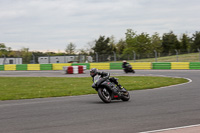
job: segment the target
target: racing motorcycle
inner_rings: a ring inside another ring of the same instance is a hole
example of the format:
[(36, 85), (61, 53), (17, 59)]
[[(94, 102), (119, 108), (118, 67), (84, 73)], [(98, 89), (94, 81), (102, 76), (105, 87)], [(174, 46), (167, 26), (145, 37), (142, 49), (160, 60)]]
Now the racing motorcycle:
[(129, 64), (128, 63), (124, 69), (125, 74), (126, 73), (131, 72), (131, 73), (135, 73), (135, 71), (131, 68), (133, 67)]
[[(124, 87), (121, 89), (108, 79), (103, 78), (99, 75), (97, 75), (94, 77), (94, 81), (92, 85), (92, 86), (98, 93), (98, 95), (102, 101), (106, 103), (110, 103), (112, 99), (113, 100), (118, 100), (127, 101), (131, 98), (130, 97), (129, 93)], [(118, 93), (114, 93), (113, 90), (116, 92)]]

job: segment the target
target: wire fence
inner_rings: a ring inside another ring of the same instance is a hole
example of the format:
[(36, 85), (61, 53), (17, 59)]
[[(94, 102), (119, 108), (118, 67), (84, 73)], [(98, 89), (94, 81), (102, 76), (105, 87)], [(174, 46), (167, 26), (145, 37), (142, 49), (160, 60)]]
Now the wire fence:
[(134, 52), (131, 54), (114, 54), (116, 53), (110, 54), (100, 54), (96, 53), (96, 54), (92, 56), (94, 60), (94, 62), (112, 62), (126, 60), (132, 62), (200, 62), (200, 52), (192, 53), (184, 52), (180, 53), (177, 51), (176, 51), (173, 53), (159, 53), (156, 51), (153, 52), (155, 53), (141, 54), (143, 53), (138, 54)]
[(32, 54), (25, 56), (12, 57), (8, 57), (4, 55), (0, 58), (0, 65), (7, 64), (42, 64), (61, 63), (83, 63), (102, 62), (121, 62), (122, 60), (126, 60), (130, 62), (200, 62), (200, 51), (198, 52), (193, 53), (185, 52), (179, 52), (175, 50), (173, 53), (160, 53), (156, 51), (147, 54), (141, 53), (135, 53), (133, 50), (133, 53), (129, 54), (117, 54), (113, 51), (112, 54), (100, 54), (96, 52), (96, 53), (88, 55), (79, 54), (73, 55), (49, 56), (51, 55), (36, 55)]

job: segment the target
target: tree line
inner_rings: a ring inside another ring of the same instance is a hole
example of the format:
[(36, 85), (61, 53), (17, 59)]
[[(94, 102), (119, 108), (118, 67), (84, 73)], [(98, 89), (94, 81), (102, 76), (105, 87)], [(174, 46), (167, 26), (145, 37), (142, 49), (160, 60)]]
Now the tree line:
[(154, 35), (149, 35), (148, 33), (144, 32), (137, 34), (137, 32), (131, 29), (127, 29), (126, 33), (125, 34), (125, 38), (123, 38), (118, 41), (116, 41), (114, 36), (108, 37), (101, 35), (100, 34), (99, 38), (92, 41), (87, 44), (86, 48), (83, 48), (79, 50), (76, 49), (76, 45), (72, 42), (66, 45), (65, 52), (56, 53), (54, 52), (38, 52), (40, 51), (34, 52), (29, 50), (29, 48), (23, 48), (19, 50), (15, 51), (11, 48), (6, 46), (4, 43), (0, 43), (0, 57), (22, 57), (24, 63), (30, 63), (31, 59), (35, 56), (35, 57), (40, 56), (56, 56), (67, 55), (78, 54), (91, 55), (97, 53), (99, 54), (97, 55), (107, 54), (107, 55), (115, 53), (123, 57), (123, 56), (133, 54), (133, 52), (137, 54), (151, 54), (155, 51), (163, 55), (171, 55), (175, 53), (175, 50), (179, 52), (180, 53), (185, 53), (198, 52), (200, 47), (200, 31), (197, 31), (190, 36), (188, 34), (184, 33), (183, 34), (179, 36), (177, 35), (172, 31), (165, 33), (161, 36), (157, 33), (152, 34)]
[(175, 53), (174, 49), (175, 50), (179, 51), (179, 53), (192, 52), (197, 52), (200, 47), (200, 32), (196, 31), (192, 36), (193, 37), (189, 37), (186, 33), (182, 34), (180, 38), (171, 31), (168, 33), (164, 33), (163, 36), (159, 36), (158, 32), (150, 36), (148, 33), (143, 32), (139, 34), (137, 34), (135, 30), (134, 32), (132, 29), (127, 29), (127, 31), (125, 34), (125, 39), (120, 39), (116, 44), (113, 37), (110, 37), (100, 36), (99, 39), (95, 40), (95, 44), (93, 48), (92, 49), (99, 54), (112, 53), (112, 51), (116, 52), (118, 54), (131, 54), (134, 52), (133, 51), (139, 54), (146, 54), (151, 53), (156, 50), (158, 53), (162, 53), (170, 55), (170, 54)]

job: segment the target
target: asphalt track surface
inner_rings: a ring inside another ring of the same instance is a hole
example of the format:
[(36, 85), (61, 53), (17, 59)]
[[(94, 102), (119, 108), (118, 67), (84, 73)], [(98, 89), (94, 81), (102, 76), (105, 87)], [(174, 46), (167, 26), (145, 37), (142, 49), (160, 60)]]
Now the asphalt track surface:
[[(191, 79), (192, 82), (176, 86), (158, 88), (154, 89), (133, 91), (130, 92), (131, 100), (127, 102), (117, 101), (113, 101), (112, 103), (108, 104), (103, 103), (99, 98), (97, 94), (91, 95), (66, 97), (48, 98), (38, 99), (20, 100), (0, 101), (0, 133), (117, 133), (115, 132), (124, 133), (135, 133), (156, 130), (200, 124), (200, 70), (136, 70), (136, 74), (125, 74), (119, 70), (107, 70), (113, 76), (123, 75), (132, 76), (163, 76), (182, 77)], [(41, 76), (44, 77), (58, 77), (89, 76), (88, 71), (84, 74), (65, 75), (62, 71), (11, 71), (0, 71), (0, 77), (6, 76), (33, 77)]]

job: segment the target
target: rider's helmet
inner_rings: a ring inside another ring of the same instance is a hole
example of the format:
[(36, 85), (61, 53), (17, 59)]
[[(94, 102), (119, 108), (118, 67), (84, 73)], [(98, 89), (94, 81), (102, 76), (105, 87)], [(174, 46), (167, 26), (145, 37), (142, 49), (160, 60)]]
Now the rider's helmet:
[(92, 68), (90, 71), (90, 76), (92, 77), (96, 76), (96, 75), (98, 72), (99, 71), (95, 68)]
[(123, 63), (126, 63), (128, 61), (124, 60), (123, 59)]

